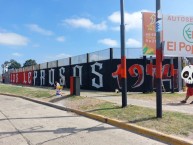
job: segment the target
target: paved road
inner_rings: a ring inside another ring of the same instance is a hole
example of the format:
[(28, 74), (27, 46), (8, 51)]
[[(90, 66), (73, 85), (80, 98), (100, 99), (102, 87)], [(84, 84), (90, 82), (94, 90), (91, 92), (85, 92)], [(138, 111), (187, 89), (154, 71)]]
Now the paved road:
[(3, 96), (0, 95), (0, 145), (163, 145), (163, 143), (158, 142), (154, 140), (120, 129), (113, 126), (109, 125), (74, 114), (74, 113), (63, 111), (35, 103), (18, 98)]

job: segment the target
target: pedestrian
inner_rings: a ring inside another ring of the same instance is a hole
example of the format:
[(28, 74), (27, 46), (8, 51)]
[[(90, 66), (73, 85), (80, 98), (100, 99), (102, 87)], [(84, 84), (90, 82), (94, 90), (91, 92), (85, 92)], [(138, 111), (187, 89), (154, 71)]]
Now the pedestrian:
[[(193, 84), (186, 84), (187, 88), (186, 96), (184, 100), (181, 101), (181, 103), (187, 103), (187, 99), (188, 100), (190, 96), (193, 96)], [(193, 104), (193, 100), (192, 102), (189, 104)]]
[(56, 96), (61, 95), (61, 88), (60, 84), (56, 81), (55, 82), (55, 86), (56, 92)]

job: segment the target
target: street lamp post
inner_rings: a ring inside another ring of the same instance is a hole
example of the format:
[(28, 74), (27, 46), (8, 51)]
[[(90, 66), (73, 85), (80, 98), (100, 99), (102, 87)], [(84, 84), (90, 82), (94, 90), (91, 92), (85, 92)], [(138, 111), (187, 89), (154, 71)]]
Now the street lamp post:
[(125, 47), (125, 31), (124, 16), (124, 0), (120, 0), (121, 17), (120, 33), (121, 37), (121, 74), (122, 90), (122, 107), (126, 107), (127, 105), (127, 80), (126, 65)]
[(163, 56), (162, 51), (162, 47), (160, 39), (160, 30), (161, 32), (160, 28), (161, 23), (160, 23), (162, 18), (160, 10), (161, 6), (160, 4), (160, 0), (156, 0), (156, 102), (157, 114), (157, 118), (162, 118), (162, 58)]

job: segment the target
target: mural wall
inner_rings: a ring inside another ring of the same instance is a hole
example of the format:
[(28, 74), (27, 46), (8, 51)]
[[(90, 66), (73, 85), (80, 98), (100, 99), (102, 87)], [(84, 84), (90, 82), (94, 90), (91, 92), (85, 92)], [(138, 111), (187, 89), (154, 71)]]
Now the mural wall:
[[(27, 85), (36, 86), (48, 86), (53, 87), (55, 80), (65, 87), (70, 88), (70, 76), (80, 76), (80, 81), (81, 89), (85, 89), (105, 91), (113, 91), (116, 89), (121, 89), (120, 66), (120, 59), (109, 59), (105, 60), (92, 62), (69, 65), (69, 63), (59, 61), (55, 61), (38, 65), (33, 67), (29, 67), (28, 69), (21, 69), (10, 73), (10, 83), (15, 84)], [(156, 87), (155, 78), (156, 73), (155, 64), (155, 59), (151, 65), (150, 60), (142, 59), (127, 59), (127, 77), (128, 91), (133, 92), (146, 92), (151, 91), (151, 84), (155, 90)], [(170, 62), (169, 58), (163, 61), (163, 84), (166, 90), (166, 91), (170, 91), (171, 87)], [(178, 68), (177, 59), (174, 59), (174, 69), (175, 74), (174, 79), (174, 85), (176, 92), (178, 87), (178, 77), (177, 70)]]

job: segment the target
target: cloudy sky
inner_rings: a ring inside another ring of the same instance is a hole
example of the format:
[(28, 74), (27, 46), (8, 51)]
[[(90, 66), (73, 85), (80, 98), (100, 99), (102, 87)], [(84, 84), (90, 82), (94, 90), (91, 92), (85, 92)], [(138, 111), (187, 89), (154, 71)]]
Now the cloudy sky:
[[(0, 0), (0, 51), (1, 49), (0, 58), (0, 64), (7, 60), (14, 59), (23, 64), (28, 59), (34, 59), (39, 63), (77, 55), (96, 51), (112, 47), (120, 48), (120, 34), (119, 30), (120, 26), (120, 0)], [(125, 0), (125, 13), (126, 35), (126, 47), (131, 48), (139, 48), (142, 44), (142, 27), (141, 12), (146, 11), (155, 11), (155, 0)], [(192, 8), (193, 0), (162, 0), (162, 13), (165, 14), (188, 15), (193, 15), (193, 10)]]

